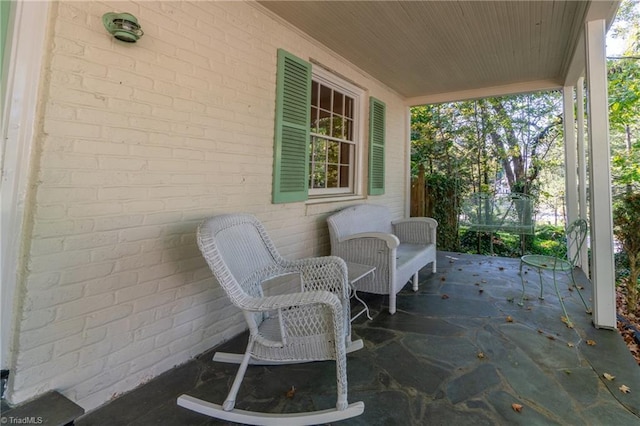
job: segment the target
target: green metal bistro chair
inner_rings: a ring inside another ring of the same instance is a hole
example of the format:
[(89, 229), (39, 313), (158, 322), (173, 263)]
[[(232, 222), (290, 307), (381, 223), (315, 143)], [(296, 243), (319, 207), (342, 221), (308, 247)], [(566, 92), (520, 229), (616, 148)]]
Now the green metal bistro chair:
[(579, 259), (582, 246), (585, 241), (587, 233), (587, 224), (586, 220), (579, 218), (570, 224), (567, 228), (565, 233), (567, 244), (566, 256), (560, 255), (558, 252), (556, 256), (550, 255), (525, 255), (521, 257), (520, 264), (520, 275), (523, 289), (521, 299), (518, 305), (523, 306), (525, 295), (525, 281), (522, 269), (526, 265), (537, 270), (540, 282), (540, 294), (539, 299), (543, 299), (543, 287), (542, 270), (549, 270), (553, 272), (553, 281), (556, 293), (563, 311), (567, 326), (573, 329), (573, 325), (569, 318), (562, 298), (559, 291), (556, 276), (558, 271), (568, 273), (571, 277), (572, 285), (576, 290), (585, 307), (587, 313), (591, 313), (591, 309), (584, 300), (579, 287), (576, 283), (573, 271)]

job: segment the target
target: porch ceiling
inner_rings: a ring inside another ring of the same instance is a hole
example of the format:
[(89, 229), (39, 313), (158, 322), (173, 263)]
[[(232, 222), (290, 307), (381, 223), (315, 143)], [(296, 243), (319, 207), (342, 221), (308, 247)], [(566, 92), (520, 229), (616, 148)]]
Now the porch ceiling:
[(580, 44), (586, 16), (593, 20), (594, 4), (604, 19), (611, 20), (619, 2), (615, 1), (331, 1), (268, 1), (258, 1), (264, 7), (330, 48), (397, 92), (414, 104), (500, 94), (509, 92), (538, 90), (562, 86), (570, 70), (573, 53)]

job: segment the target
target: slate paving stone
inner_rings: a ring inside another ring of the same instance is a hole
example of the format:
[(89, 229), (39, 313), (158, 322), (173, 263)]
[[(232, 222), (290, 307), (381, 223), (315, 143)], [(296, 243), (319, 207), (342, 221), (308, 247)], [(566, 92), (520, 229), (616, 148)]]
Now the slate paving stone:
[(399, 312), (392, 316), (390, 315), (382, 316), (373, 320), (369, 327), (383, 328), (390, 331), (413, 332), (421, 334), (444, 336), (461, 336), (466, 332), (466, 328), (446, 320), (438, 318), (430, 318), (428, 321), (424, 316)]
[[(640, 371), (617, 332), (594, 328), (576, 293), (568, 291), (567, 276), (560, 288), (575, 328), (571, 329), (561, 322), (562, 312), (552, 285), (545, 285), (544, 300), (537, 300), (539, 289), (536, 281), (527, 284), (525, 307), (518, 306), (521, 289), (517, 260), (441, 252), (438, 256), (438, 272), (433, 274), (429, 267), (420, 272), (420, 290), (414, 293), (408, 285), (398, 296), (398, 313), (388, 314), (388, 296), (358, 293), (369, 306), (373, 321), (362, 316), (352, 323), (353, 339), (362, 338), (366, 347), (347, 356), (349, 402), (365, 401), (364, 415), (337, 423), (347, 425), (441, 425), (445, 426), (488, 425), (553, 425), (640, 426)], [(185, 393), (219, 404), (223, 402), (237, 370), (237, 365), (212, 362), (215, 350), (243, 353), (248, 336), (245, 332), (77, 420), (76, 425), (134, 425), (203, 426), (232, 424), (209, 418), (177, 406), (176, 397)], [(241, 409), (274, 413), (326, 409), (336, 406), (335, 364), (329, 361), (287, 366), (249, 366), (235, 405)], [(582, 273), (576, 275), (588, 299), (590, 285)], [(632, 394), (623, 394), (617, 389), (622, 383), (632, 387)], [(616, 375), (612, 383), (601, 378), (604, 371)], [(292, 386), (297, 387), (294, 397), (289, 399), (285, 393)], [(523, 404), (522, 412), (512, 410), (512, 403)], [(352, 301), (353, 311), (362, 309), (358, 301)], [(586, 340), (595, 340), (596, 346), (587, 345)]]
[(572, 398), (563, 388), (559, 387), (555, 379), (555, 375), (540, 368), (533, 359), (520, 349), (516, 349), (514, 356), (516, 362), (508, 363), (500, 363), (496, 368), (516, 394), (530, 405), (535, 405), (543, 408), (547, 411), (554, 414), (556, 418), (568, 420), (572, 417), (575, 417), (575, 413), (571, 406), (566, 403)]
[(413, 408), (416, 402), (416, 398), (411, 397), (404, 392), (393, 390), (383, 390), (385, 391), (366, 392), (353, 391), (350, 400), (355, 401), (363, 401), (365, 405), (365, 412), (360, 416), (353, 418), (341, 423), (353, 425), (376, 426), (390, 426), (420, 424), (414, 413)]
[(357, 338), (363, 339), (363, 343), (368, 346), (372, 348), (380, 344), (387, 343), (395, 338), (396, 338), (396, 333), (390, 330), (387, 330), (381, 327), (367, 327), (359, 330), (355, 336)]
[(413, 423), (432, 426), (492, 426), (497, 424), (495, 420), (491, 418), (485, 410), (477, 409), (471, 409), (453, 406), (445, 401), (430, 401), (427, 405), (423, 416), (420, 423)]
[[(498, 413), (499, 419), (495, 424), (502, 425), (544, 426), (560, 425), (564, 425), (565, 423), (551, 417), (544, 412), (540, 412), (539, 408), (531, 405), (514, 394), (504, 391), (497, 391), (490, 394), (488, 398), (489, 405)], [(512, 404), (517, 404), (522, 405), (522, 409), (518, 412), (512, 408)], [(585, 424), (583, 423), (575, 423), (571, 422), (567, 424)]]
[(419, 295), (412, 298), (398, 298), (397, 303), (398, 309), (419, 314), (427, 315), (431, 317), (444, 317), (448, 316), (465, 317), (494, 317), (499, 315), (499, 312), (493, 305), (478, 303), (478, 301), (467, 298), (455, 297), (455, 303), (452, 303), (453, 297), (443, 299), (440, 295)]
[(597, 402), (600, 393), (600, 387), (603, 386), (599, 378), (594, 375), (592, 369), (587, 367), (574, 368), (559, 370), (555, 371), (556, 380), (571, 397), (575, 400), (575, 404), (579, 407), (589, 406)]
[(449, 372), (444, 369), (425, 362), (418, 359), (405, 348), (398, 343), (392, 343), (379, 349), (377, 355), (377, 363), (382, 369), (386, 370), (395, 382), (402, 388), (411, 387), (415, 389), (429, 394), (433, 393), (448, 376)]
[(542, 333), (525, 326), (517, 324), (507, 324), (499, 326), (500, 332), (506, 336), (509, 340), (519, 347), (542, 366), (551, 369), (572, 368), (580, 365), (579, 357), (577, 348), (571, 347), (564, 341), (558, 338), (550, 339)]
[(585, 424), (597, 425), (626, 426), (637, 426), (640, 422), (639, 418), (632, 412), (618, 409), (619, 405), (614, 401), (610, 402), (604, 402), (594, 405), (583, 407), (582, 416), (585, 420)]
[(477, 357), (478, 349), (467, 337), (456, 337), (408, 335), (403, 339), (403, 343), (407, 349), (418, 357), (427, 359), (433, 362), (445, 363), (454, 368), (459, 368), (474, 364), (478, 361)]
[(502, 361), (507, 362), (513, 356), (516, 345), (509, 341), (502, 335), (498, 333), (498, 329), (492, 325), (488, 325), (477, 331), (475, 335), (475, 343), (486, 360), (496, 363)]
[(479, 394), (484, 392), (500, 383), (500, 378), (494, 366), (489, 364), (481, 364), (470, 372), (461, 376), (449, 383), (446, 393), (450, 401), (454, 404), (464, 401)]

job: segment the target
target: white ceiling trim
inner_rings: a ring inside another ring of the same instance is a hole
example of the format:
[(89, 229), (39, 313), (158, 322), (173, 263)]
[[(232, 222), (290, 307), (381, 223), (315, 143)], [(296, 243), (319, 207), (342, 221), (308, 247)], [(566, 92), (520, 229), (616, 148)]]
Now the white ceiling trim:
[(554, 80), (539, 80), (534, 81), (483, 88), (430, 95), (408, 98), (405, 102), (407, 106), (415, 106), (448, 102), (452, 102), (501, 96), (524, 93), (528, 93), (540, 91), (555, 90), (562, 88), (562, 84)]

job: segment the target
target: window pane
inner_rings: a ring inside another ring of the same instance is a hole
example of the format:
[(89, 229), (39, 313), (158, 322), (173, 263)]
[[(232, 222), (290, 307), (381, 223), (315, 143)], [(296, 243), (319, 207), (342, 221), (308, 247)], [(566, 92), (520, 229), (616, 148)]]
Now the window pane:
[(310, 116), (311, 128), (311, 132), (315, 133), (317, 132), (318, 118), (318, 109), (314, 106), (312, 106), (311, 109)]
[(353, 98), (346, 96), (345, 97), (345, 111), (344, 115), (349, 118), (353, 118), (354, 116), (354, 112), (353, 110), (354, 106), (354, 102)]
[(313, 169), (313, 173), (312, 188), (325, 188), (326, 180), (325, 163), (316, 163)]
[(347, 119), (345, 119), (344, 126), (344, 137), (342, 137), (346, 140), (352, 141), (354, 140), (353, 133), (353, 120)]
[(337, 164), (339, 161), (339, 153), (340, 145), (342, 145), (338, 142), (328, 142), (328, 153), (327, 162)]
[(343, 137), (343, 118), (339, 116), (334, 115), (333, 118), (332, 123), (333, 127), (332, 128), (332, 132), (331, 136), (342, 139)]
[(339, 185), (341, 188), (345, 188), (349, 187), (350, 175), (350, 170), (349, 166), (340, 166), (340, 174)]
[(318, 106), (318, 95), (319, 85), (316, 81), (312, 81), (311, 100), (311, 105), (314, 106)]
[(332, 111), (331, 110), (332, 90), (324, 85), (320, 85), (320, 108), (324, 109), (328, 111)]
[(327, 168), (326, 184), (327, 188), (334, 188), (338, 187), (338, 166), (336, 165), (328, 165)]
[(316, 133), (329, 136), (330, 134), (330, 121), (331, 117), (329, 112), (323, 110), (319, 110), (319, 118), (318, 122), (317, 131)]
[(336, 92), (334, 91), (333, 107), (332, 111), (336, 114), (343, 115), (344, 113), (344, 96), (342, 93)]
[(312, 153), (312, 160), (316, 162), (326, 162), (326, 149), (327, 141), (323, 139), (314, 138)]
[(340, 151), (340, 164), (347, 165), (350, 163), (351, 154), (351, 150), (352, 146), (350, 144), (342, 143), (341, 142)]

